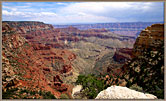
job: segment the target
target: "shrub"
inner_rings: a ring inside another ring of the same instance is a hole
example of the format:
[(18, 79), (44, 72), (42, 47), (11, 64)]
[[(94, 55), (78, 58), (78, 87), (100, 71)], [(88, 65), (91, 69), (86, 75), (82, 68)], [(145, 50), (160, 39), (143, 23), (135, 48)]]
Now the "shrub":
[(69, 96), (66, 94), (61, 94), (60, 99), (69, 99)]
[(14, 95), (16, 90), (17, 92), (18, 88), (12, 88), (14, 89), (10, 89), (5, 92), (3, 90), (2, 95), (2, 99), (10, 99), (8, 98), (12, 97), (13, 93)]
[(29, 93), (29, 91), (25, 89), (26, 90), (22, 90), (18, 93), (22, 94), (25, 93)]
[(104, 80), (98, 80), (97, 77), (92, 74), (90, 74), (86, 76), (84, 75), (79, 75), (78, 77), (78, 81), (77, 79), (76, 83), (82, 85), (84, 90), (83, 91), (83, 92), (87, 98), (92, 99), (94, 99), (100, 91), (102, 91), (105, 87)]
[(52, 94), (50, 93), (52, 92), (44, 92), (43, 94), (42, 92), (43, 99), (56, 99), (56, 97)]
[(130, 87), (135, 84), (141, 87), (142, 87), (145, 92), (150, 93), (155, 95), (159, 98), (164, 98), (164, 46), (165, 45), (161, 44), (160, 48), (157, 49), (157, 52), (154, 56), (153, 50), (149, 48), (144, 51), (143, 55), (136, 57), (129, 63), (128, 64), (125, 68), (126, 69), (124, 74), (122, 78), (122, 79), (124, 78), (127, 82), (127, 87)]

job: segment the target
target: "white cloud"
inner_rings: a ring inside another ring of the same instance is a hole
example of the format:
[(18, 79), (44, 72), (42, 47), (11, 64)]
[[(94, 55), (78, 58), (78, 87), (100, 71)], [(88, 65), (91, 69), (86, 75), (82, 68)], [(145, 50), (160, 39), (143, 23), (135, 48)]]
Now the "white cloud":
[(125, 2), (82, 2), (84, 3), (80, 2), (82, 3), (76, 3), (68, 5), (68, 6), (61, 9), (60, 12), (65, 12), (69, 14), (72, 13), (82, 12), (85, 13), (109, 13), (115, 11), (124, 10), (128, 9), (128, 10), (132, 9), (136, 10), (140, 10), (140, 11), (144, 10), (148, 8), (151, 8), (149, 7), (153, 4), (151, 3), (141, 3)]
[(34, 17), (39, 18), (37, 17), (42, 17), (46, 16), (51, 17), (56, 17), (57, 15), (55, 13), (51, 12), (43, 12), (39, 13), (27, 12), (21, 12), (17, 11), (13, 12), (13, 11), (2, 10), (3, 17), (4, 16), (13, 16), (13, 18), (19, 17), (17, 16), (24, 18), (22, 17), (27, 17), (25, 18), (29, 17), (33, 18)]
[[(150, 2), (89, 2), (69, 3), (59, 2), (51, 4), (51, 3), (46, 4), (44, 3), (40, 3), (34, 2), (36, 3), (25, 3), (24, 5), (18, 4), (20, 5), (14, 5), (10, 6), (4, 5), (2, 6), (3, 10), (2, 9), (3, 18), (6, 20), (11, 20), (15, 19), (20, 20), (24, 19), (29, 20), (33, 20), (42, 21), (48, 23), (87, 23), (104, 22), (133, 21), (139, 21), (150, 19), (148, 14), (153, 14), (155, 18), (157, 14), (161, 16), (163, 15), (158, 11), (163, 8), (157, 8), (156, 3)], [(147, 18), (148, 19), (144, 19), (142, 18)], [(60, 8), (59, 6), (55, 5), (60, 5)]]
[(37, 13), (41, 16), (56, 16), (58, 15), (52, 12), (40, 12), (42, 13)]
[(2, 6), (2, 8), (7, 9), (12, 11), (16, 11), (18, 9), (14, 7), (4, 6)]
[(62, 5), (68, 5), (65, 3), (59, 2), (55, 4)]
[(6, 10), (2, 10), (2, 14), (5, 15), (11, 15), (11, 13)]

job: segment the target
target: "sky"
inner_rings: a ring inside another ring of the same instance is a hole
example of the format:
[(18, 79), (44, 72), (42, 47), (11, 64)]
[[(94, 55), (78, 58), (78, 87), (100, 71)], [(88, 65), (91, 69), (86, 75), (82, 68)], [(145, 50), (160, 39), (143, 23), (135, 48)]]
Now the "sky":
[(164, 21), (164, 3), (162, 2), (3, 2), (2, 5), (2, 20), (5, 21), (40, 21), (45, 23), (54, 24), (68, 24), (87, 23), (100, 23), (121, 22), (157, 22)]

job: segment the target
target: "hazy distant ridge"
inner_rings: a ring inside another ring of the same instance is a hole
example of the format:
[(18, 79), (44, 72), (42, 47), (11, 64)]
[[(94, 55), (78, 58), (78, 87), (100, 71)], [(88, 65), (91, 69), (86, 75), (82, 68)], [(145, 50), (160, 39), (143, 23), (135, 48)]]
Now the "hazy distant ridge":
[(142, 28), (146, 26), (146, 27), (153, 24), (158, 23), (164, 23), (162, 22), (122, 22), (120, 23), (103, 23), (89, 24), (75, 24), (71, 25), (73, 24), (59, 25), (54, 25), (55, 28), (63, 28), (71, 26), (78, 28), (82, 30), (91, 29), (92, 28), (93, 29), (104, 28), (108, 29), (119, 28), (129, 28), (127, 27), (134, 28), (140, 28), (141, 27)]
[(146, 27), (151, 25), (153, 24), (160, 23), (164, 23), (162, 22), (123, 22), (119, 23), (104, 23), (88, 24), (75, 24), (71, 25), (73, 24), (68, 25), (70, 24), (66, 25), (54, 25), (55, 28), (65, 28), (71, 26), (75, 27), (81, 30), (94, 29), (99, 29), (103, 28), (108, 30), (117, 34), (123, 35), (127, 35), (137, 37), (141, 31), (142, 30), (146, 28)]

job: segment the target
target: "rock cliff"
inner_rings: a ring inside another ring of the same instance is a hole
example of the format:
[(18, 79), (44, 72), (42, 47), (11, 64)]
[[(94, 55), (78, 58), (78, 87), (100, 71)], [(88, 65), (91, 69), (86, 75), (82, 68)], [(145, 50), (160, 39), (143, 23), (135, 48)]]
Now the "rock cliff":
[(162, 24), (153, 24), (142, 31), (136, 40), (133, 50), (133, 56), (131, 60), (125, 63), (125, 64), (122, 68), (124, 75), (123, 74), (124, 79), (128, 82), (127, 85), (129, 87), (134, 84), (136, 84), (141, 87), (142, 87), (145, 92), (147, 92), (151, 93), (155, 95), (159, 98), (164, 98), (164, 25)]
[[(70, 97), (71, 93), (71, 91), (72, 85), (63, 83), (58, 81), (63, 81), (62, 78), (69, 72), (72, 76), (71, 71), (72, 73), (72, 68), (71, 63), (76, 57), (72, 52), (65, 50), (61, 49), (61, 50), (50, 47), (52, 46), (47, 46), (43, 44), (35, 43), (30, 42), (22, 36), (20, 30), (12, 28), (11, 28), (9, 24), (5, 23), (3, 23), (3, 27), (2, 44), (2, 70), (3, 98), (8, 98), (8, 95), (10, 99), (15, 98), (19, 98), (17, 99), (24, 98), (45, 98), (46, 95), (41, 94), (40, 92), (51, 92), (46, 94), (53, 94), (56, 98), (60, 98), (61, 93), (65, 93), (69, 95)], [(10, 90), (14, 90), (13, 95), (9, 95), (11, 94)], [(25, 92), (26, 93), (21, 93), (21, 92)], [(38, 22), (37, 25), (38, 27)]]
[(27, 33), (32, 31), (41, 30), (41, 31), (44, 30), (50, 30), (54, 28), (53, 26), (49, 24), (45, 24), (42, 22), (28, 21), (17, 21), (19, 22), (15, 21), (13, 22), (11, 21), (5, 21), (2, 23), (7, 23), (11, 28), (15, 28), (15, 30), (19, 31), (21, 33)]
[(126, 48), (120, 48), (122, 49), (117, 49), (113, 57), (115, 61), (116, 61), (120, 63), (125, 63), (126, 61), (131, 60), (132, 53), (132, 49)]
[(136, 57), (143, 54), (144, 51), (150, 48), (151, 49), (154, 51), (155, 51), (159, 50), (157, 49), (162, 47), (159, 46), (163, 43), (164, 39), (164, 28), (163, 24), (153, 24), (142, 31), (136, 40), (136, 41), (133, 48), (133, 53), (134, 57)]

